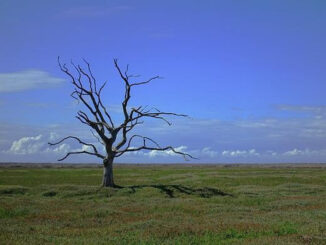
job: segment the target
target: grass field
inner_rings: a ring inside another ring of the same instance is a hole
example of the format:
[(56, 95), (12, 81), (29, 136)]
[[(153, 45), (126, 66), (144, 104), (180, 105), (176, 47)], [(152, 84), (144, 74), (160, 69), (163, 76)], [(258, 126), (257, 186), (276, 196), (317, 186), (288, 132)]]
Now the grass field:
[(99, 188), (102, 170), (98, 168), (58, 168), (4, 167), (0, 168), (0, 244), (326, 244), (326, 166), (305, 167), (301, 166), (284, 167), (278, 166), (185, 166), (181, 165), (161, 166), (132, 166), (116, 165), (115, 170), (115, 180), (121, 189)]

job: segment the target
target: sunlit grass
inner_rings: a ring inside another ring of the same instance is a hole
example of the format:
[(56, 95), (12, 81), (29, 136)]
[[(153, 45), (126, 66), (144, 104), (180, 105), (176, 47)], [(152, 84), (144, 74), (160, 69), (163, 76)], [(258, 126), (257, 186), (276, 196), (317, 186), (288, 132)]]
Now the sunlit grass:
[(42, 244), (46, 243), (57, 244), (308, 244), (326, 244), (326, 168), (292, 167), (293, 168), (269, 167), (174, 166), (155, 166), (116, 166), (115, 171), (115, 180), (121, 189), (99, 188), (102, 170), (98, 168), (82, 168), (78, 169), (66, 168), (0, 168), (0, 240), (7, 244)]

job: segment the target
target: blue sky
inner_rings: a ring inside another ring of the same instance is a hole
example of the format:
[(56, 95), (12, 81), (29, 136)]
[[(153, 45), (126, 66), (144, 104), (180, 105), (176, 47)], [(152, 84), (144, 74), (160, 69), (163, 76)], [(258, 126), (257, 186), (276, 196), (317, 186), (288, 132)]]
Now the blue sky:
[[(72, 89), (70, 82), (57, 66), (57, 55), (66, 62), (82, 63), (82, 58), (86, 58), (91, 64), (98, 82), (108, 81), (104, 100), (116, 120), (122, 119), (119, 107), (123, 93), (122, 84), (113, 66), (113, 58), (118, 58), (122, 67), (129, 64), (132, 73), (140, 74), (143, 79), (158, 75), (165, 78), (135, 90), (131, 105), (150, 105), (161, 109), (190, 115), (192, 119), (172, 119), (173, 125), (169, 127), (163, 123), (149, 120), (138, 132), (152, 137), (162, 144), (170, 144), (199, 158), (196, 162), (264, 163), (269, 162), (326, 162), (326, 101), (324, 96), (326, 89), (326, 28), (326, 1), (307, 1), (289, 0), (283, 1), (149, 1), (88, 1), (36, 1), (1, 0), (0, 5), (0, 151), (0, 161), (23, 161), (54, 162), (68, 150), (78, 149), (78, 145), (70, 143), (60, 148), (49, 148), (46, 143), (66, 135), (74, 134), (93, 143), (94, 139), (88, 129), (80, 125), (74, 117), (79, 107), (69, 95)], [(117, 160), (121, 162), (183, 162), (183, 159), (170, 153), (142, 152), (128, 155)], [(79, 156), (70, 158), (67, 162), (97, 162), (97, 159)]]

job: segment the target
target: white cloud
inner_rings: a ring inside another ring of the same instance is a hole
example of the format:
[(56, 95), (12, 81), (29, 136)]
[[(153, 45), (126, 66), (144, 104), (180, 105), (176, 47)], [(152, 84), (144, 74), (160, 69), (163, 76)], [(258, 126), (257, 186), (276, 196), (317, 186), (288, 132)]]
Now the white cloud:
[(224, 150), (222, 153), (223, 156), (230, 157), (242, 157), (253, 156), (257, 156), (261, 155), (254, 149), (250, 149), (252, 150)]
[(156, 151), (157, 150), (153, 150), (149, 152), (144, 154), (145, 155), (149, 156), (150, 157), (165, 156), (167, 156), (166, 152)]
[[(47, 142), (55, 143), (73, 131), (75, 135), (78, 135), (83, 141), (91, 143), (95, 145), (100, 153), (104, 152), (103, 146), (90, 134), (89, 130), (82, 127), (76, 127), (76, 124), (66, 125), (56, 125), (45, 127), (20, 126), (18, 125), (0, 123), (0, 158), (2, 161), (15, 162), (55, 162), (70, 151), (82, 150), (82, 146), (76, 140), (68, 140), (56, 146), (50, 146)], [(97, 162), (98, 158), (84, 154), (83, 154), (81, 155), (75, 155), (67, 159), (67, 162)]]
[(8, 153), (19, 154), (33, 154), (39, 152), (39, 150), (43, 147), (45, 143), (41, 141), (43, 136), (41, 135), (37, 135), (39, 136), (31, 137), (24, 137), (20, 139), (13, 142), (8, 152)]
[(82, 145), (81, 149), (77, 149), (73, 151), (88, 151), (92, 152), (93, 150), (94, 149), (90, 146), (86, 145)]
[(64, 79), (58, 78), (52, 76), (48, 73), (40, 70), (27, 70), (18, 72), (10, 73), (0, 73), (0, 92), (12, 92), (28, 90), (32, 89), (45, 88), (56, 86), (64, 82)]
[(274, 151), (270, 150), (267, 150), (266, 153), (267, 155), (276, 156), (278, 155), (278, 153)]
[(295, 155), (301, 154), (302, 151), (298, 150), (296, 148), (290, 151), (285, 152), (284, 155), (294, 156)]
[[(153, 150), (147, 153), (144, 153), (144, 155), (146, 155), (150, 157), (165, 156), (165, 157), (168, 156), (175, 156), (179, 154), (177, 154), (171, 150), (161, 151)], [(187, 148), (187, 146), (181, 146), (173, 148), (177, 151), (181, 152), (185, 152), (185, 151)]]
[(318, 154), (319, 155), (323, 155), (325, 154), (325, 150), (314, 150), (306, 149), (302, 150), (295, 148), (294, 149), (283, 153), (283, 155), (288, 156), (301, 156), (299, 155), (303, 156), (304, 155), (309, 156)]
[(249, 155), (253, 155), (257, 156), (260, 155), (258, 152), (257, 153), (255, 149), (251, 149), (250, 151), (249, 149), (249, 153), (248, 151)]
[(58, 139), (59, 137), (59, 135), (58, 134), (54, 132), (50, 132), (49, 140), (52, 142), (53, 141)]
[(70, 145), (69, 145), (65, 143), (62, 144), (57, 147), (53, 149), (48, 148), (45, 150), (50, 152), (51, 150), (56, 153), (65, 154), (69, 151), (70, 151), (71, 148)]
[[(46, 153), (64, 154), (71, 150), (71, 145), (67, 144), (68, 143), (63, 143), (59, 145), (50, 147), (48, 146), (48, 142), (58, 138), (57, 134), (53, 132), (50, 132), (48, 136), (38, 135), (39, 136), (23, 137), (14, 141), (8, 151), (4, 151), (7, 153), (13, 154), (26, 155)], [(72, 151), (88, 150), (89, 146), (85, 146), (83, 145), (81, 149), (76, 149)]]

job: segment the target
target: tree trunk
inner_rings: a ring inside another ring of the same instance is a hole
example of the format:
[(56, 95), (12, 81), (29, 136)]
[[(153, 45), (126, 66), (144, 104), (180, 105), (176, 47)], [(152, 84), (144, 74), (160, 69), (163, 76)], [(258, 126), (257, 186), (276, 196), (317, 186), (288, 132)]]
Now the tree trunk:
[(113, 159), (105, 159), (103, 162), (104, 168), (103, 166), (103, 171), (102, 186), (105, 187), (115, 187), (113, 176)]

